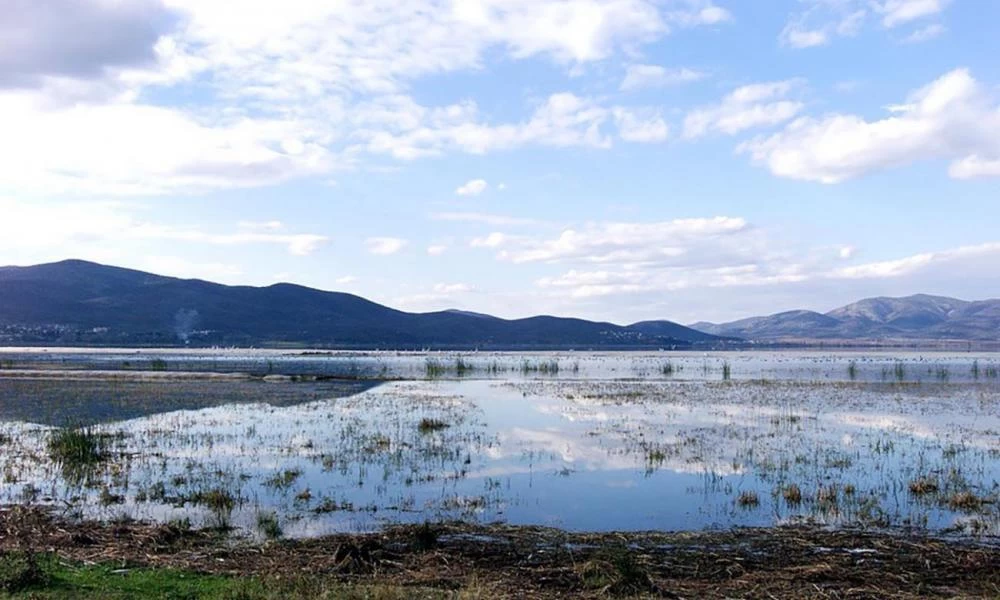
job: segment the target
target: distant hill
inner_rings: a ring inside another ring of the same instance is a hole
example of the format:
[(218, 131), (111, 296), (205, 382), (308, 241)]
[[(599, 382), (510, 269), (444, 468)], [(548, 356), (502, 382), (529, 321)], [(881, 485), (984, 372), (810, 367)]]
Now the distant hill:
[(762, 317), (756, 317), (720, 324), (701, 322), (690, 325), (694, 329), (715, 335), (739, 337), (748, 340), (764, 341), (818, 339), (866, 340), (881, 339), (1000, 341), (1000, 300), (967, 301), (951, 298), (919, 294), (901, 298), (880, 297), (867, 299), (836, 309), (824, 314), (810, 311), (790, 311)]
[(396, 310), (351, 294), (323, 291), (285, 283), (264, 287), (228, 286), (200, 280), (185, 280), (76, 260), (26, 267), (0, 267), (0, 344), (194, 345), (303, 346), (414, 349), (429, 347), (476, 348), (643, 348), (682, 347), (723, 342), (720, 338), (667, 321), (641, 323), (631, 327), (577, 319), (542, 316), (513, 320), (456, 310), (428, 313), (410, 313)]

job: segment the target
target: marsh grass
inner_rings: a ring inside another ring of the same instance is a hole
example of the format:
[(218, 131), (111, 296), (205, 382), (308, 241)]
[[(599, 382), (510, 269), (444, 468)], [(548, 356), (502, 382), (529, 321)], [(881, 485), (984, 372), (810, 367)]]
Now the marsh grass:
[(744, 490), (738, 495), (736, 502), (739, 507), (748, 509), (755, 508), (760, 505), (760, 498), (756, 491), (750, 490)]
[(276, 540), (282, 538), (283, 531), (276, 513), (272, 512), (260, 512), (257, 516), (257, 527), (259, 532), (266, 538), (270, 540)]
[(449, 428), (450, 424), (442, 420), (428, 417), (423, 417), (418, 425), (418, 431), (422, 434), (429, 434)]
[(94, 471), (96, 467), (107, 461), (110, 455), (108, 449), (113, 436), (87, 427), (69, 427), (56, 430), (51, 434), (47, 445), (50, 457), (53, 462), (61, 467), (68, 480), (79, 481)]
[(910, 493), (916, 496), (923, 496), (937, 493), (940, 489), (940, 485), (937, 479), (932, 477), (924, 476), (910, 481), (908, 486)]
[(782, 496), (789, 506), (797, 506), (801, 504), (803, 498), (801, 488), (795, 484), (791, 484), (782, 488)]
[(442, 377), (446, 374), (447, 370), (445, 365), (439, 361), (434, 359), (428, 358), (425, 362), (425, 373), (428, 379), (433, 379)]
[(298, 479), (302, 474), (302, 469), (294, 468), (292, 469), (285, 469), (276, 473), (264, 482), (264, 486), (277, 490), (284, 490), (290, 488)]
[(954, 493), (948, 498), (948, 506), (953, 510), (958, 510), (966, 512), (975, 512), (981, 509), (984, 503), (984, 500), (971, 491), (966, 490)]
[(722, 364), (722, 379), (725, 381), (730, 381), (732, 372), (730, 363), (727, 361)]
[(848, 363), (847, 370), (849, 378), (853, 381), (857, 379), (858, 375), (858, 366), (856, 360), (852, 360)]
[(458, 377), (462, 377), (468, 374), (474, 373), (476, 369), (473, 363), (470, 362), (461, 357), (457, 357), (455, 361), (455, 372)]
[(583, 584), (586, 588), (598, 590), (604, 595), (633, 597), (653, 591), (655, 587), (648, 571), (627, 548), (614, 548), (605, 551), (599, 556), (581, 566), (580, 575)]

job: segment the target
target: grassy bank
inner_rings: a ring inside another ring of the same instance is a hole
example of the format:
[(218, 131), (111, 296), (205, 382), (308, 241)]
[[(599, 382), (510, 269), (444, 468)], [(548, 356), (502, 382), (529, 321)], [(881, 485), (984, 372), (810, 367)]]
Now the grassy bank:
[(257, 542), (234, 540), (221, 533), (139, 523), (70, 523), (37, 509), (17, 507), (0, 511), (0, 597), (25, 598), (463, 598), (665, 597), (670, 598), (924, 598), (929, 597), (1000, 598), (1000, 548), (995, 544), (870, 531), (809, 528), (744, 529), (683, 534), (657, 533), (580, 534), (550, 529), (449, 524), (391, 528), (377, 534), (332, 536), (315, 540)]

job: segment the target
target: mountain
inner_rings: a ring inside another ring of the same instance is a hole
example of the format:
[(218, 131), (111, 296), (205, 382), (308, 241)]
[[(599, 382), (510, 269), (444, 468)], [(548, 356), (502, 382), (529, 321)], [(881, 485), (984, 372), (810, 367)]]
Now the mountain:
[(409, 349), (429, 347), (482, 348), (561, 348), (628, 347), (651, 348), (710, 344), (724, 340), (668, 321), (637, 324), (633, 327), (576, 319), (542, 316), (512, 320), (456, 310), (418, 314), (396, 310), (351, 294), (323, 291), (285, 283), (264, 287), (228, 286), (200, 280), (185, 280), (76, 260), (41, 265), (0, 268), (0, 344), (53, 344), (168, 345), (187, 343), (198, 345), (278, 346), (286, 345)]
[(918, 294), (900, 298), (881, 297), (865, 299), (823, 314), (805, 310), (785, 312), (763, 317), (756, 317), (720, 324), (701, 322), (690, 325), (694, 329), (715, 335), (737, 337), (749, 340), (768, 341), (815, 339), (864, 340), (890, 339), (1000, 341), (1000, 300), (968, 301), (945, 297)]

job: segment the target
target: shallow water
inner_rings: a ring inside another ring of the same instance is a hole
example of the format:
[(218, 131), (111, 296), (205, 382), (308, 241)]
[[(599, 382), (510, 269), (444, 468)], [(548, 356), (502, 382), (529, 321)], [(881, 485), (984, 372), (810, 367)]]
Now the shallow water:
[[(102, 431), (117, 433), (110, 463), (82, 477), (53, 464), (45, 450), (51, 428), (9, 412), (3, 413), (2, 502), (29, 501), (64, 506), (87, 516), (174, 519), (188, 517), (196, 524), (228, 523), (255, 535), (258, 515), (274, 513), (289, 537), (374, 529), (387, 523), (448, 519), (555, 526), (575, 530), (691, 530), (739, 525), (770, 525), (805, 520), (829, 524), (919, 528), (1000, 536), (1000, 385), (987, 372), (997, 355), (885, 355), (796, 353), (741, 353), (726, 355), (462, 355), (476, 366), (459, 378), (450, 371), (422, 381), (391, 381), (342, 398), (319, 382), (202, 380), (141, 381), (119, 400), (123, 407), (145, 399), (156, 409), (102, 424)], [(32, 379), (29, 384), (47, 408), (100, 406), (101, 384), (60, 379)], [(392, 376), (426, 367), (427, 355), (361, 357), (384, 363)], [(221, 491), (235, 502), (211, 509), (206, 492)], [(519, 368), (558, 360), (558, 372)], [(309, 359), (319, 361), (359, 360), (354, 355)], [(730, 380), (722, 380), (721, 364), (730, 364)], [(191, 407), (184, 398), (210, 399)], [(455, 356), (432, 356), (432, 360), (455, 361)], [(853, 382), (847, 372), (852, 360), (856, 365)], [(495, 362), (508, 370), (487, 368)]]

